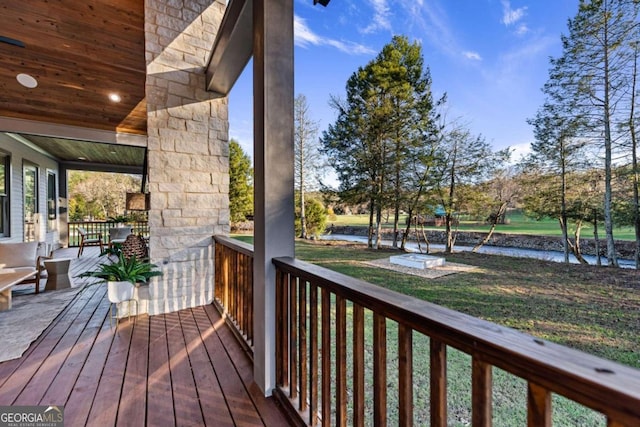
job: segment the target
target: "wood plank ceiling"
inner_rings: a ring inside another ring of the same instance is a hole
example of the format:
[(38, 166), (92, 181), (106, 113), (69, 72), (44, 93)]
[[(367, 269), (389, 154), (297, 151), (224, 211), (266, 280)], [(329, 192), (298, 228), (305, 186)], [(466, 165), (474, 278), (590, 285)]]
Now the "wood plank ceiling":
[[(0, 3), (0, 36), (19, 41), (23, 46), (0, 42), (0, 116), (132, 134), (146, 134), (144, 27), (144, 0), (5, 0)], [(26, 73), (38, 79), (38, 87), (31, 89), (21, 86), (15, 77), (20, 73)], [(112, 92), (122, 97), (118, 103), (108, 100)]]

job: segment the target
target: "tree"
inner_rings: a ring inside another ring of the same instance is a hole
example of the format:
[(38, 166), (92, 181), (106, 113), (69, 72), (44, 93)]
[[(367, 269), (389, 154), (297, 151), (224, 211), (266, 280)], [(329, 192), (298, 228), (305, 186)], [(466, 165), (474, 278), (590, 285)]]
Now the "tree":
[(430, 90), (431, 81), (428, 71), (424, 70), (420, 44), (409, 43), (406, 37), (396, 36), (382, 50), (375, 59), (357, 70), (347, 81), (345, 101), (333, 98), (331, 105), (338, 113), (337, 120), (322, 134), (323, 149), (338, 174), (342, 199), (354, 203), (369, 203), (369, 225), (368, 246), (373, 247), (373, 235), (377, 236), (375, 247), (380, 247), (382, 213), (387, 207), (394, 210), (394, 229), (397, 243), (399, 213), (403, 202), (407, 198), (405, 182), (408, 163), (417, 158), (411, 153), (425, 142), (424, 136), (428, 132), (434, 106)]
[(98, 172), (76, 171), (69, 171), (69, 205), (71, 218), (81, 220), (87, 218), (104, 220), (110, 217), (115, 217), (124, 213), (126, 208), (126, 193), (139, 191), (142, 177), (128, 174)]
[(567, 176), (585, 166), (585, 149), (586, 139), (576, 137), (577, 131), (585, 126), (584, 118), (576, 114), (574, 109), (567, 105), (566, 100), (558, 102), (555, 91), (555, 82), (551, 81), (545, 86), (545, 90), (551, 95), (549, 100), (537, 113), (536, 117), (527, 121), (534, 127), (535, 140), (531, 145), (533, 155), (528, 158), (529, 165), (534, 162), (544, 175), (549, 174), (559, 178), (559, 185), (548, 189), (556, 188), (558, 192), (559, 206), (552, 209), (555, 213), (559, 209), (558, 221), (561, 228), (564, 257), (564, 262), (569, 264), (569, 250), (570, 242), (568, 238), (567, 187)]
[(603, 208), (607, 246), (607, 255), (608, 265), (618, 266), (613, 233), (612, 198), (612, 171), (614, 151), (620, 148), (619, 141), (622, 135), (614, 124), (627, 121), (622, 112), (628, 104), (630, 65), (633, 59), (629, 47), (637, 38), (638, 14), (640, 3), (636, 0), (580, 0), (578, 14), (568, 22), (569, 35), (562, 36), (563, 52), (561, 57), (551, 60), (552, 68), (549, 79), (551, 83), (545, 86), (546, 92), (559, 104), (571, 103), (575, 114), (584, 118), (586, 125), (582, 129), (584, 137), (589, 137), (595, 143), (602, 147), (604, 154), (604, 183), (605, 188)]
[[(328, 215), (327, 211), (321, 202), (315, 198), (308, 198), (305, 202), (305, 209), (307, 213), (307, 238), (317, 238), (324, 233), (326, 227), (327, 215)], [(298, 234), (301, 232), (301, 217), (298, 211), (297, 213), (295, 223), (295, 229)]]
[(253, 173), (249, 156), (245, 153), (239, 143), (232, 138), (229, 143), (229, 190), (230, 218), (232, 222), (236, 222), (245, 221), (249, 215), (253, 215)]
[(295, 182), (295, 186), (299, 195), (299, 202), (298, 206), (300, 218), (300, 230), (299, 234), (302, 239), (307, 238), (307, 225), (305, 207), (305, 196), (306, 192), (316, 189), (319, 185), (321, 173), (324, 169), (324, 164), (317, 137), (318, 127), (318, 123), (312, 120), (309, 113), (309, 106), (306, 98), (303, 94), (299, 94), (295, 99), (294, 104), (294, 110), (295, 130), (294, 134)]
[(507, 209), (515, 203), (520, 194), (520, 187), (517, 183), (514, 177), (514, 167), (509, 164), (511, 153), (509, 148), (496, 153), (496, 163), (489, 180), (478, 185), (477, 192), (480, 196), (476, 200), (475, 209), (476, 214), (483, 216), (490, 225), (490, 229), (485, 238), (472, 249), (473, 253), (477, 251), (491, 239), (496, 227), (500, 223), (504, 223)]
[(482, 136), (474, 136), (467, 128), (455, 124), (448, 128), (444, 126), (438, 146), (436, 169), (437, 182), (434, 191), (435, 201), (444, 208), (445, 214), (446, 252), (451, 253), (455, 242), (455, 238), (452, 227), (454, 223), (455, 216), (468, 200), (470, 195), (465, 196), (461, 189), (469, 190), (468, 185), (477, 184), (483, 180), (493, 164), (493, 156), (490, 146)]

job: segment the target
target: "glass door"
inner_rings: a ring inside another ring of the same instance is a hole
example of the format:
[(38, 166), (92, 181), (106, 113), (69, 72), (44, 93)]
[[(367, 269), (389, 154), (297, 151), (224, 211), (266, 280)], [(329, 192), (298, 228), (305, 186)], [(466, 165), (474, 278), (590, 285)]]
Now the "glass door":
[(35, 214), (38, 213), (38, 168), (34, 165), (25, 163), (23, 166), (23, 190), (24, 198), (23, 202), (24, 224), (24, 242), (34, 241), (36, 236), (36, 226), (38, 226), (35, 218)]

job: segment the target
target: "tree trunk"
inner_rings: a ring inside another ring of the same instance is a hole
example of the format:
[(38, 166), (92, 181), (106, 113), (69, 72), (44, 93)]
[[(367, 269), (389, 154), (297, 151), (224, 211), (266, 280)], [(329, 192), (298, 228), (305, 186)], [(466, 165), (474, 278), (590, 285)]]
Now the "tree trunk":
[(561, 216), (559, 219), (559, 224), (561, 228), (563, 245), (564, 263), (569, 263), (569, 257), (570, 245), (567, 228), (566, 219)]
[(630, 105), (629, 123), (630, 137), (632, 145), (632, 174), (633, 196), (633, 214), (635, 234), (635, 255), (634, 257), (636, 269), (640, 269), (640, 206), (638, 185), (639, 185), (637, 150), (637, 142), (635, 122), (635, 107), (636, 97), (637, 75), (638, 45), (634, 44), (634, 59), (632, 77), (632, 83)]
[(368, 238), (368, 248), (373, 248), (373, 233), (374, 229), (373, 225), (374, 217), (375, 202), (373, 198), (371, 198), (370, 201), (369, 217)]
[(570, 247), (572, 252), (576, 258), (580, 262), (578, 263), (589, 265), (582, 255), (580, 245), (580, 234), (582, 221), (578, 221), (576, 224), (576, 230), (574, 234), (575, 244), (572, 244), (567, 238), (567, 242)]
[(398, 203), (396, 203), (396, 205), (394, 209), (394, 216), (393, 237), (393, 245), (392, 243), (393, 248), (397, 248), (398, 246), (399, 234), (399, 226), (400, 208)]
[(504, 218), (504, 215), (506, 211), (507, 203), (503, 202), (500, 206), (498, 210), (495, 215), (491, 215), (490, 217), (492, 220), (490, 229), (488, 233), (482, 241), (475, 246), (472, 250), (472, 252), (476, 252), (485, 244), (490, 240), (495, 230), (497, 224), (500, 218)]
[(402, 236), (400, 249), (405, 251), (406, 244), (410, 233), (412, 220), (413, 213), (413, 209), (411, 206), (408, 210), (407, 222), (404, 233)]
[(382, 238), (382, 207), (381, 203), (378, 203), (377, 207), (376, 218), (377, 223), (376, 226), (376, 240), (375, 249), (380, 249), (382, 246), (382, 242), (381, 244)]
[(595, 251), (596, 255), (596, 263), (597, 267), (602, 265), (601, 258), (601, 252), (599, 239), (598, 226), (598, 221), (597, 210), (594, 209), (594, 216), (593, 220), (594, 230), (593, 234), (594, 234)]
[(445, 216), (445, 225), (446, 243), (445, 252), (448, 253), (452, 253), (453, 251), (453, 243), (452, 220), (452, 216), (448, 211)]
[[(609, 51), (605, 48), (604, 55), (604, 133), (605, 155), (605, 183), (604, 214), (605, 230), (607, 245), (607, 261), (609, 266), (618, 267), (613, 230), (612, 199), (612, 145), (610, 107), (610, 88), (611, 84), (610, 77)], [(604, 39), (603, 46), (609, 46), (609, 30), (607, 26), (607, 20), (605, 20)]]

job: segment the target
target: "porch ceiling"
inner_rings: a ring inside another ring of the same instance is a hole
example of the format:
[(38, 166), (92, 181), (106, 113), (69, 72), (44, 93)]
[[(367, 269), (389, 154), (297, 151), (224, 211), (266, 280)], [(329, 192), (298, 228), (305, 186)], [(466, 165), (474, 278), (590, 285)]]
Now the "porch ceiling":
[[(0, 35), (6, 42), (0, 42), (0, 116), (56, 125), (62, 125), (129, 134), (146, 135), (144, 23), (144, 2), (140, 0), (87, 0), (83, 1), (7, 0), (0, 4)], [(37, 88), (29, 89), (19, 84), (15, 76), (26, 72), (38, 81)], [(35, 143), (52, 150), (51, 143), (60, 141), (53, 139), (48, 143), (38, 139)], [(111, 92), (121, 96), (121, 101), (117, 103), (109, 100)], [(54, 156), (65, 158), (58, 150)], [(75, 150), (82, 151), (81, 143)]]

